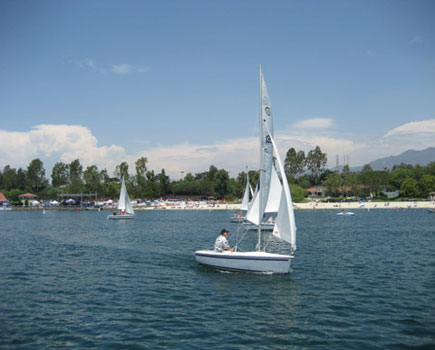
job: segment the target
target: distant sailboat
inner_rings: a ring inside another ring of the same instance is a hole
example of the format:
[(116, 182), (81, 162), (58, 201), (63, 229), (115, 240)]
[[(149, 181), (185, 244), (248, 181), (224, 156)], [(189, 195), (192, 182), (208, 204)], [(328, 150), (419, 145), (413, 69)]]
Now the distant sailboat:
[[(255, 251), (248, 252), (230, 251), (219, 252), (208, 250), (200, 250), (195, 252), (196, 260), (201, 264), (223, 270), (273, 273), (288, 273), (296, 248), (296, 228), (292, 201), (288, 183), (282, 163), (272, 133), (272, 118), (270, 101), (260, 67), (260, 185), (247, 215), (247, 220), (256, 225), (258, 232), (258, 242)], [(272, 212), (275, 205), (277, 214), (273, 229), (273, 235), (281, 240), (290, 244), (290, 255), (269, 253), (265, 251), (266, 244), (262, 247), (261, 221), (265, 212)], [(281, 181), (279, 178), (273, 162), (274, 156), (281, 176)]]
[(124, 179), (122, 176), (122, 180), (120, 196), (117, 209), (118, 209), (118, 213), (116, 213), (116, 212), (112, 215), (107, 216), (107, 219), (116, 220), (129, 219), (133, 219), (135, 218), (135, 214), (129, 197), (127, 191)]
[(242, 211), (248, 211), (249, 207), (249, 203), (250, 195), (254, 198), (254, 193), (251, 186), (250, 185), (249, 178), (249, 174), (247, 170), (247, 176), (245, 189), (243, 198), (240, 210), (237, 214), (237, 211), (234, 216), (230, 219), (230, 222), (234, 222), (237, 223), (245, 221), (245, 216), (242, 216)]

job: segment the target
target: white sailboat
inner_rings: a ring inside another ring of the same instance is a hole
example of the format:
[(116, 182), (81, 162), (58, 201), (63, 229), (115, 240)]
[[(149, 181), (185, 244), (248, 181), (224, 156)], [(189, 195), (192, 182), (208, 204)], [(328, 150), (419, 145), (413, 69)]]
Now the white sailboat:
[[(237, 245), (234, 251), (228, 251), (218, 252), (210, 250), (200, 250), (195, 252), (196, 260), (200, 263), (215, 268), (224, 270), (273, 273), (288, 273), (296, 248), (296, 228), (292, 201), (289, 186), (281, 160), (271, 131), (273, 131), (271, 107), (269, 98), (260, 67), (260, 185), (246, 217), (252, 224), (256, 225), (258, 232), (258, 240), (256, 251), (248, 252), (237, 251)], [(281, 240), (290, 244), (290, 251), (288, 255), (265, 252), (266, 243), (262, 245), (262, 237), (261, 222), (265, 212), (271, 212), (277, 205), (277, 214), (273, 229), (273, 235)], [(276, 170), (273, 161), (274, 154), (278, 168)], [(281, 181), (277, 173), (281, 174)]]
[(127, 191), (124, 179), (122, 176), (122, 180), (120, 196), (118, 203), (117, 210), (118, 208), (118, 213), (114, 212), (114, 214), (107, 216), (107, 219), (116, 220), (134, 219), (135, 218), (135, 214), (129, 197)]
[(249, 207), (249, 203), (250, 195), (254, 198), (254, 193), (251, 186), (250, 187), (249, 177), (249, 173), (247, 170), (247, 176), (245, 189), (243, 198), (240, 210), (237, 214), (237, 211), (234, 216), (230, 219), (230, 222), (237, 223), (244, 222), (246, 218), (244, 217), (246, 216), (242, 216), (242, 211), (248, 211)]

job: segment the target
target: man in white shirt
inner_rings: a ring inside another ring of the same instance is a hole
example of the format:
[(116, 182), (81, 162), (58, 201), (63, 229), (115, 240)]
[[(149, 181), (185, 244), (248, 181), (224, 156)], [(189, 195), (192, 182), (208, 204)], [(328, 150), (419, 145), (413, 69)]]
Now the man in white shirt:
[(224, 228), (221, 232), (221, 233), (217, 238), (214, 245), (214, 249), (216, 252), (231, 251), (233, 250), (231, 249), (229, 245), (227, 239), (229, 231), (228, 231), (225, 229)]

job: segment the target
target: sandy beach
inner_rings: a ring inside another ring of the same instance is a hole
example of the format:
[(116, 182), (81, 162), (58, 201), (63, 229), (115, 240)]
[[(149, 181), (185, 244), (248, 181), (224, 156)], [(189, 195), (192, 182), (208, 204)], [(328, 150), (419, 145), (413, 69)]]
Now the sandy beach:
[[(414, 201), (392, 202), (355, 202), (333, 203), (324, 203), (311, 201), (307, 203), (294, 203), (296, 210), (326, 210), (361, 209), (365, 209), (369, 210), (374, 209), (400, 209), (435, 209), (435, 202), (427, 201)], [(198, 204), (192, 204), (190, 203), (184, 204), (175, 203), (173, 204), (162, 205), (158, 207), (146, 206), (148, 207), (134, 206), (134, 211), (149, 210), (230, 210), (235, 211), (240, 210), (241, 204), (230, 204), (222, 203), (208, 204), (204, 203)], [(99, 210), (96, 208), (62, 207), (43, 207), (39, 206), (35, 207), (30, 207), (14, 206), (12, 210), (95, 210)], [(103, 209), (105, 211), (111, 211), (117, 207), (108, 206)]]
[[(295, 203), (295, 209), (308, 210), (318, 210), (327, 209), (331, 210), (336, 209), (369, 209), (367, 210), (376, 209), (435, 209), (435, 202), (427, 201), (404, 201), (402, 202), (356, 202), (334, 203), (323, 203), (317, 202), (299, 203)], [(135, 208), (135, 210), (239, 210), (241, 205), (242, 204), (201, 204), (203, 205), (193, 206), (188, 205), (184, 206), (164, 206), (158, 209), (152, 207), (140, 208)]]

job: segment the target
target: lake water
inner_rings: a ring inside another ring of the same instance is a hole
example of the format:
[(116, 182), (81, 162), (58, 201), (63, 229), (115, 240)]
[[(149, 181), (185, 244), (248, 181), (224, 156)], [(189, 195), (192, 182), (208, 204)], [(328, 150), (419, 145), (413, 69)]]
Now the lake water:
[(211, 248), (222, 227), (236, 231), (236, 225), (229, 223), (231, 211), (141, 211), (132, 221), (107, 221), (108, 212), (72, 211), (22, 211), (0, 212), (0, 349), (341, 349), (435, 349), (435, 215), (423, 210), (357, 210), (355, 217), (337, 217), (335, 211), (296, 211), (298, 249), (289, 275), (269, 275), (220, 272), (198, 265), (193, 254), (196, 249)]

